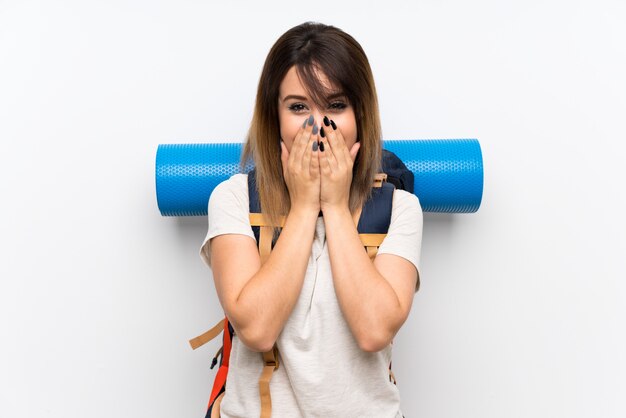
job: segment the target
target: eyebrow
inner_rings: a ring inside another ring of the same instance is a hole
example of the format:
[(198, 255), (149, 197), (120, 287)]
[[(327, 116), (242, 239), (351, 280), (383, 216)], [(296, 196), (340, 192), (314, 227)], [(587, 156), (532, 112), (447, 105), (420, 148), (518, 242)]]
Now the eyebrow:
[[(307, 101), (308, 99), (307, 97), (296, 95), (288, 95), (282, 99), (282, 101), (286, 101), (290, 99), (294, 99), (298, 100)], [(329, 101), (336, 98), (345, 96), (345, 93), (341, 92), (339, 92), (328, 96), (326, 99)]]

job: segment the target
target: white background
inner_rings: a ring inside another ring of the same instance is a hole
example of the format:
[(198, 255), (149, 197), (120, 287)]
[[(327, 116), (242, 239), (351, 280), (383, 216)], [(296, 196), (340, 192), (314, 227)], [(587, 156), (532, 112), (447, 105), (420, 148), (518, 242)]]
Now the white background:
[(187, 341), (221, 318), (211, 275), (196, 253), (206, 232), (206, 218), (161, 218), (156, 205), (154, 174), (157, 144), (243, 140), (249, 124), (260, 71), (270, 46), (288, 29), (309, 19), (335, 25), (353, 35), (367, 52), (377, 83), (385, 139), (476, 137), (481, 141), (485, 168), (485, 190), (481, 209), (475, 215), (425, 215), (422, 260), (422, 287), (394, 346), (394, 365), (405, 415), (411, 418), (626, 417), (626, 232), (623, 169), (626, 125), (626, 1), (524, 1), (312, 2), (74, 1), (0, 0), (0, 417), (143, 417), (158, 418), (203, 417), (215, 370), (207, 369), (218, 342), (193, 353)]

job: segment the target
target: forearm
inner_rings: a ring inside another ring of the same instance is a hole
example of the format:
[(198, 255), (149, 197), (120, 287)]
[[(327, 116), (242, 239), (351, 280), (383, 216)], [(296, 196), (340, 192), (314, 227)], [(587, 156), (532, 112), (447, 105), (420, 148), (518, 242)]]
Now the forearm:
[(289, 212), (279, 238), (265, 263), (243, 288), (237, 299), (240, 329), (259, 351), (269, 351), (282, 330), (296, 303), (301, 291), (311, 251), (318, 211), (297, 208)]
[(324, 211), (325, 230), (335, 290), (341, 310), (356, 340), (364, 351), (376, 351), (373, 347), (381, 347), (392, 340), (394, 332), (398, 327), (396, 323), (401, 316), (401, 309), (399, 300), (395, 292), (389, 283), (377, 270), (367, 254), (359, 237), (358, 232), (348, 208)]

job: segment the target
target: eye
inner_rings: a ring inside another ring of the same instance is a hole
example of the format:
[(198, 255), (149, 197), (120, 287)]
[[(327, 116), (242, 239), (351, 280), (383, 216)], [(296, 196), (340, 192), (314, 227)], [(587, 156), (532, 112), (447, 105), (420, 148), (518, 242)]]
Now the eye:
[(333, 110), (340, 111), (346, 108), (347, 106), (348, 105), (343, 102), (339, 101), (338, 101), (331, 103), (329, 106), (329, 108)]
[(300, 103), (294, 103), (288, 107), (288, 109), (296, 113), (300, 113), (304, 111), (306, 108), (306, 106), (304, 104)]

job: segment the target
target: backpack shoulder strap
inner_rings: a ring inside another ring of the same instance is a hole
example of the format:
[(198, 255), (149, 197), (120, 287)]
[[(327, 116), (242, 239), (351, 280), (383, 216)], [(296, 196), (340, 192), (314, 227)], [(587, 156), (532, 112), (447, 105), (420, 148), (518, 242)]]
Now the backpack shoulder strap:
[(248, 173), (248, 191), (249, 201), (250, 223), (257, 242), (261, 259), (263, 265), (267, 260), (271, 251), (275, 245), (283, 225), (285, 221), (285, 217), (281, 217), (279, 233), (276, 237), (273, 237), (273, 226), (265, 218), (261, 211), (260, 202), (256, 180), (256, 168)]
[[(273, 225), (267, 221), (262, 213), (261, 208), (256, 179), (256, 167), (248, 173), (248, 187), (250, 224), (256, 239), (262, 265), (266, 262), (269, 257), (271, 251), (274, 247), (285, 221), (285, 217), (281, 217), (279, 232), (277, 236), (273, 238)], [(262, 353), (263, 361), (263, 370), (259, 382), (259, 390), (261, 405), (261, 418), (271, 418), (271, 406), (270, 383), (273, 374), (279, 367), (278, 347), (275, 343), (271, 351)]]
[(390, 225), (391, 219), (393, 196), (395, 189), (393, 184), (386, 182), (387, 176), (383, 172), (377, 175), (370, 199), (365, 202), (357, 225), (357, 229), (362, 242), (371, 260), (375, 258), (379, 247), (386, 236)]
[(399, 157), (390, 151), (383, 149), (381, 162), (382, 172), (376, 175), (371, 197), (365, 202), (357, 227), (361, 240), (371, 260), (375, 258), (379, 247), (386, 236), (390, 225), (394, 190), (401, 189), (414, 193), (414, 174), (406, 166)]
[(250, 213), (261, 213), (261, 209), (260, 202), (258, 194), (258, 189), (256, 179), (256, 167), (248, 173), (247, 177)]

